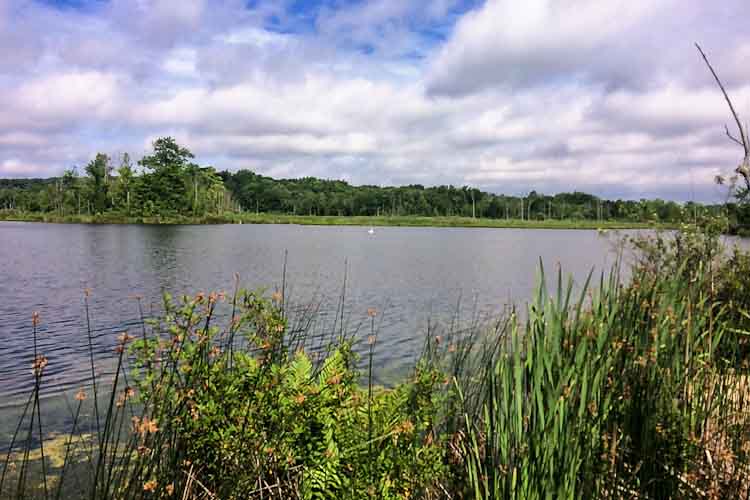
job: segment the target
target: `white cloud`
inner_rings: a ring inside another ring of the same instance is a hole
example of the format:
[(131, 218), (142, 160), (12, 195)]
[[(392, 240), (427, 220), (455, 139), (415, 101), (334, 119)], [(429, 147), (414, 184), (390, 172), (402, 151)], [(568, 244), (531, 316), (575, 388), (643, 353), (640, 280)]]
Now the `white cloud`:
[[(652, 1), (530, 0), (524, 3), (490, 0), (462, 16), (449, 31), (458, 1), (423, 2), (378, 0), (322, 9), (296, 17), (282, 2), (262, 1), (250, 9), (243, 0), (202, 1), (122, 0), (61, 9), (28, 0), (7, 0), (0, 7), (0, 145), (0, 176), (56, 174), (73, 164), (82, 164), (98, 150), (142, 154), (154, 137), (172, 133), (204, 161), (220, 168), (253, 168), (270, 175), (344, 178), (357, 183), (473, 184), (483, 188), (507, 192), (589, 189), (605, 195), (689, 197), (694, 182), (701, 197), (713, 196), (712, 174), (736, 164), (736, 147), (723, 136), (723, 123), (731, 123), (722, 98), (691, 44), (694, 38), (704, 44), (744, 116), (750, 116), (750, 84), (743, 68), (750, 49), (750, 34), (744, 28), (744, 3), (728, 0), (720, 6), (701, 2)], [(271, 16), (278, 21), (278, 29), (266, 29)]]

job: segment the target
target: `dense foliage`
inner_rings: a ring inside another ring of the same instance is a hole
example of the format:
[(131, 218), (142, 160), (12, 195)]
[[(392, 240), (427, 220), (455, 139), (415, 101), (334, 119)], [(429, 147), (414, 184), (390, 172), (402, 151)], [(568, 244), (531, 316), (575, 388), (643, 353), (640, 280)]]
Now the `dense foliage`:
[(194, 163), (192, 153), (169, 137), (157, 139), (153, 144), (153, 152), (134, 164), (126, 153), (116, 166), (112, 158), (100, 153), (80, 172), (75, 168), (66, 171), (62, 177), (45, 179), (0, 179), (0, 212), (22, 214), (29, 220), (35, 214), (50, 214), (59, 219), (94, 216), (103, 221), (125, 220), (129, 217), (161, 218), (222, 216), (230, 212), (286, 214), (302, 216), (388, 216), (467, 217), (483, 219), (610, 221), (678, 223), (692, 221), (707, 215), (726, 215), (730, 232), (750, 229), (750, 206), (742, 196), (726, 206), (709, 206), (693, 203), (680, 204), (663, 200), (609, 200), (580, 192), (545, 195), (532, 191), (523, 197), (489, 193), (470, 187), (409, 185), (400, 187), (354, 186), (339, 180), (325, 180), (309, 177), (298, 179), (271, 179), (248, 170), (216, 172), (213, 167), (201, 167)]
[(134, 166), (128, 154), (123, 154), (117, 167), (109, 156), (100, 153), (84, 167), (83, 175), (75, 168), (66, 171), (62, 177), (46, 179), (0, 179), (0, 209), (22, 213), (31, 212), (53, 213), (58, 216), (75, 215), (90, 215), (110, 213), (142, 217), (183, 215), (196, 216), (222, 213), (226, 210), (234, 208), (231, 197), (224, 187), (221, 179), (212, 167), (201, 167), (191, 162), (193, 155), (189, 150), (178, 145), (172, 137), (163, 137), (153, 142), (153, 154), (145, 156)]
[(336, 216), (383, 215), (459, 216), (498, 219), (506, 218), (535, 220), (566, 219), (679, 222), (692, 220), (702, 215), (720, 213), (720, 207), (688, 203), (684, 205), (664, 200), (608, 200), (580, 192), (545, 195), (532, 191), (526, 196), (499, 195), (468, 187), (411, 185), (401, 187), (353, 186), (343, 181), (312, 178), (274, 180), (244, 169), (235, 173), (221, 172), (222, 178), (235, 199), (245, 210), (274, 212), (304, 215), (332, 215)]

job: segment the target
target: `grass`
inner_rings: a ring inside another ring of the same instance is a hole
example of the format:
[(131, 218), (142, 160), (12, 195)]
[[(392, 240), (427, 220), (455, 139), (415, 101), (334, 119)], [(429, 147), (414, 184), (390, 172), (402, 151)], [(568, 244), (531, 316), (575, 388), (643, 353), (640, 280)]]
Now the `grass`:
[[(422, 354), (407, 377), (390, 387), (376, 387), (372, 375), (378, 354), (376, 310), (367, 311), (364, 357), (356, 356), (357, 339), (335, 322), (328, 330), (312, 332), (307, 312), (296, 318), (282, 292), (271, 296), (237, 289), (231, 298), (215, 294), (164, 300), (163, 315), (144, 319), (135, 339), (123, 334), (114, 353), (118, 366), (114, 380), (98, 382), (99, 399), (78, 397), (65, 442), (43, 430), (38, 391), (45, 377), (39, 352), (33, 375), (37, 383), (24, 408), (0, 478), (0, 496), (53, 498), (418, 498), (537, 499), (620, 498), (643, 499), (696, 498), (750, 498), (750, 341), (747, 286), (750, 281), (750, 258), (742, 253), (726, 257), (714, 233), (684, 227), (678, 234), (638, 240), (639, 257), (624, 283), (617, 268), (575, 289), (559, 269), (551, 281), (540, 264), (537, 293), (522, 316), (513, 311), (491, 324), (428, 332)], [(215, 310), (223, 303), (233, 312), (222, 322)]]
[(564, 220), (541, 220), (497, 219), (462, 217), (383, 216), (309, 216), (263, 213), (228, 213), (221, 215), (211, 215), (200, 217), (179, 216), (157, 217), (130, 217), (118, 214), (82, 215), (73, 215), (61, 216), (49, 213), (24, 213), (0, 211), (0, 220), (33, 222), (102, 224), (286, 224), (330, 226), (393, 226), (416, 227), (456, 227), (542, 229), (666, 229), (675, 228), (677, 224), (605, 220), (601, 221), (568, 219)]

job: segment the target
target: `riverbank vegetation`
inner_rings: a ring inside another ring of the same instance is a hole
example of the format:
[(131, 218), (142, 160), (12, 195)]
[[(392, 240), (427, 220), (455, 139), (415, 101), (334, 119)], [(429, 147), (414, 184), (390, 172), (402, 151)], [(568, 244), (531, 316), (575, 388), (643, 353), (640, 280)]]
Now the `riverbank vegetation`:
[(465, 217), (385, 216), (314, 216), (244, 212), (239, 213), (227, 212), (220, 215), (188, 216), (183, 215), (140, 217), (119, 215), (115, 213), (108, 213), (92, 215), (70, 215), (62, 216), (52, 213), (23, 213), (8, 211), (0, 211), (0, 220), (23, 222), (70, 223), (97, 224), (155, 224), (179, 225), (192, 224), (196, 225), (211, 224), (285, 224), (331, 226), (374, 226), (425, 227), (454, 227), (540, 229), (594, 229), (598, 230), (639, 229), (669, 229), (678, 227), (676, 223), (660, 222), (638, 222), (607, 220), (603, 221), (589, 220), (532, 220), (510, 219), (484, 219)]
[[(166, 295), (162, 314), (142, 320), (142, 328), (122, 334), (112, 352), (118, 364), (114, 378), (82, 389), (72, 407), (64, 447), (43, 429), (44, 401), (38, 398), (47, 362), (43, 352), (34, 352), (32, 375), (36, 381), (2, 468), (0, 496), (59, 498), (640, 498), (746, 498), (750, 497), (750, 255), (722, 248), (718, 235), (721, 228), (711, 223), (633, 240), (636, 257), (627, 280), (622, 281), (618, 268), (573, 288), (558, 269), (550, 275), (540, 267), (538, 294), (523, 313), (514, 311), (483, 327), (428, 331), (423, 352), (407, 376), (389, 387), (375, 386), (372, 375), (379, 351), (376, 310), (362, 311), (366, 331), (351, 335), (338, 321), (324, 332), (290, 310), (284, 290), (270, 294), (242, 290), (174, 299)], [(49, 460), (50, 445), (64, 450), (62, 460)], [(31, 334), (44, 318), (32, 317)]]
[(45, 179), (0, 179), (0, 220), (119, 223), (206, 223), (280, 221), (307, 223), (316, 216), (316, 224), (353, 224), (351, 217), (370, 217), (364, 223), (374, 225), (410, 225), (512, 227), (641, 227), (647, 225), (674, 225), (711, 215), (726, 217), (728, 232), (740, 232), (750, 229), (750, 207), (739, 198), (725, 205), (680, 204), (662, 200), (609, 200), (579, 192), (546, 195), (533, 191), (524, 196), (493, 194), (469, 187), (411, 185), (398, 187), (353, 186), (343, 181), (310, 178), (276, 180), (244, 169), (234, 173), (197, 165), (191, 152), (167, 136), (154, 141), (153, 152), (135, 163), (125, 154), (117, 160), (100, 153), (80, 171), (76, 168), (68, 169), (62, 177)]

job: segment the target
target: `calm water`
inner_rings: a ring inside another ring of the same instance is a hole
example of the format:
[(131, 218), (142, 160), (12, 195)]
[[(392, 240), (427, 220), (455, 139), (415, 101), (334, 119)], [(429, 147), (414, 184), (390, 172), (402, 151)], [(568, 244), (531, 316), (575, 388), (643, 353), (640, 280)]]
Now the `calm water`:
[(374, 307), (379, 311), (379, 365), (382, 370), (406, 365), (421, 348), (428, 321), (446, 324), (458, 313), (461, 318), (497, 314), (508, 302), (523, 303), (531, 297), (540, 256), (549, 270), (559, 263), (580, 282), (592, 268), (607, 269), (616, 259), (614, 232), (603, 236), (594, 231), (419, 228), (377, 228), (372, 236), (366, 228), (270, 225), (176, 226), (69, 225), (0, 222), (0, 403), (16, 400), (31, 388), (32, 311), (41, 313), (40, 350), (50, 359), (45, 384), (53, 391), (85, 384), (88, 374), (83, 289), (91, 289), (91, 319), (95, 334), (95, 349), (104, 373), (118, 332), (137, 326), (138, 304), (131, 298), (135, 293), (156, 304), (163, 290), (176, 294), (232, 289), (234, 273), (240, 273), (242, 286), (275, 288), (281, 284), (284, 254), (288, 250), (287, 280), (289, 293), (297, 304), (320, 303), (320, 317), (332, 319), (344, 280), (345, 261), (348, 269), (345, 315), (351, 330), (366, 319), (367, 308)]

